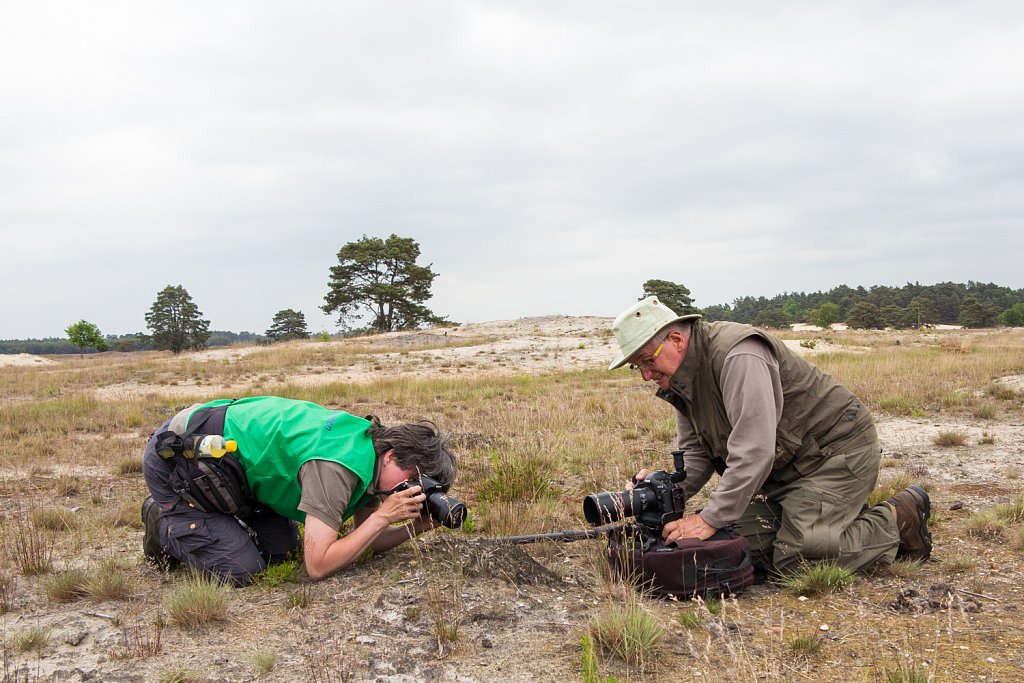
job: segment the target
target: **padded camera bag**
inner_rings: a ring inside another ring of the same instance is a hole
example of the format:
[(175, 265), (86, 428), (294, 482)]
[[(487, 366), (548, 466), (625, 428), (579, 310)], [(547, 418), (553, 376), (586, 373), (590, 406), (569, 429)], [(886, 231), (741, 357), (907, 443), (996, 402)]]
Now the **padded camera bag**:
[(609, 531), (607, 557), (610, 565), (617, 575), (636, 584), (638, 588), (651, 595), (688, 600), (698, 595), (707, 600), (739, 593), (754, 583), (754, 570), (751, 560), (749, 542), (743, 537), (721, 529), (708, 540), (683, 539), (667, 544), (660, 538), (646, 551), (637, 540), (637, 531), (628, 524)]

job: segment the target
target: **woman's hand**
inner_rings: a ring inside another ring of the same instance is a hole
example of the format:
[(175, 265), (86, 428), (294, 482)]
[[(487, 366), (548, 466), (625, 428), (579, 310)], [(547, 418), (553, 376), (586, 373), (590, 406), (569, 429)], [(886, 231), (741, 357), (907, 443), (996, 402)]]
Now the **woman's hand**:
[(385, 497), (382, 503), (373, 513), (389, 525), (396, 523), (419, 518), (421, 514), (426, 497), (422, 492), (421, 486), (416, 485), (407, 489), (396, 492)]

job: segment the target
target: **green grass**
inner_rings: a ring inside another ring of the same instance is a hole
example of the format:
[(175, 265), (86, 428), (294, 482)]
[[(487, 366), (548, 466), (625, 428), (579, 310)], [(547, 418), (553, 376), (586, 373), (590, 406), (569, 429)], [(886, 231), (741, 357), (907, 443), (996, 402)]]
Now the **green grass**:
[(965, 526), (968, 533), (973, 536), (983, 538), (991, 539), (1001, 537), (1008, 527), (1007, 521), (994, 510), (983, 510), (971, 515)]
[(874, 490), (869, 494), (868, 505), (871, 506), (887, 500), (908, 487), (914, 482), (909, 474), (905, 472), (901, 472), (885, 479), (881, 480)]
[(264, 589), (272, 589), (287, 583), (293, 583), (300, 579), (300, 563), (295, 560), (287, 560), (280, 562), (268, 565), (266, 569), (254, 576), (252, 582), (253, 586)]
[(131, 596), (131, 582), (123, 567), (115, 559), (107, 559), (94, 568), (84, 584), (84, 588), (90, 598), (97, 601), (126, 600)]
[(1008, 524), (1016, 524), (1024, 520), (1024, 496), (1018, 495), (1009, 503), (998, 505), (995, 509), (996, 516)]
[(616, 677), (602, 677), (598, 670), (599, 660), (594, 648), (593, 639), (588, 635), (584, 635), (581, 639), (581, 659), (582, 679), (583, 683), (617, 683)]
[(605, 651), (628, 664), (641, 667), (653, 657), (654, 647), (664, 635), (664, 630), (653, 616), (637, 602), (628, 601), (624, 604), (612, 603), (605, 606), (599, 614), (588, 623), (588, 635)]
[(250, 655), (250, 663), (257, 677), (262, 677), (272, 672), (279, 662), (279, 657), (278, 653), (272, 650), (268, 650), (257, 647)]
[(157, 678), (157, 683), (207, 683), (207, 679), (203, 677), (197, 671), (184, 667), (176, 667), (159, 672)]
[(976, 555), (964, 552), (944, 553), (940, 560), (940, 563), (943, 570), (950, 573), (961, 573), (974, 570), (978, 565), (978, 559)]
[(700, 626), (703, 622), (703, 620), (699, 614), (693, 611), (684, 611), (678, 615), (677, 620), (682, 627), (687, 628), (695, 628)]
[(17, 633), (14, 638), (14, 647), (18, 652), (39, 651), (48, 645), (50, 638), (50, 630), (37, 626), (33, 626)]
[(779, 583), (792, 594), (810, 597), (823, 595), (845, 590), (855, 582), (857, 576), (848, 569), (841, 568), (830, 562), (822, 562), (811, 565), (807, 565), (792, 574), (782, 577)]
[(67, 509), (61, 508), (46, 508), (44, 509), (36, 509), (32, 511), (31, 515), (33, 526), (37, 528), (55, 532), (72, 530), (80, 526), (78, 517), (74, 513)]
[(802, 657), (812, 657), (817, 655), (822, 651), (823, 640), (817, 633), (810, 635), (798, 637), (789, 642), (789, 649), (794, 655)]

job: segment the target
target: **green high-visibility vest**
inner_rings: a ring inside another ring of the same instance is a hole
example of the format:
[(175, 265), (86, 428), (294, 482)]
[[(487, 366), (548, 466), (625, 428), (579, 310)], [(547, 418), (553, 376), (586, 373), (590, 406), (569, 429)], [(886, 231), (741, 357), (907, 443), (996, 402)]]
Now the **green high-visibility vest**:
[(372, 425), (369, 421), (341, 411), (331, 410), (310, 402), (268, 396), (246, 398), (233, 401), (226, 399), (212, 401), (200, 406), (196, 410), (227, 405), (223, 437), (237, 441), (238, 449), (235, 455), (244, 467), (250, 487), (256, 500), (283, 516), (301, 522), (305, 521), (305, 513), (297, 509), (301, 496), (298, 474), (301, 465), (314, 458), (338, 463), (352, 471), (359, 479), (342, 518), (350, 518), (365, 502), (363, 496), (374, 478), (375, 452), (367, 429)]

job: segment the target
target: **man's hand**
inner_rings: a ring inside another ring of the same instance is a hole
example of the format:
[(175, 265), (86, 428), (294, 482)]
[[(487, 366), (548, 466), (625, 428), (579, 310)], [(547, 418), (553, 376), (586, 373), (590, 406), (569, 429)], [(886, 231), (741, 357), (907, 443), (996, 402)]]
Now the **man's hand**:
[(662, 534), (666, 542), (668, 543), (685, 538), (696, 538), (700, 540), (706, 540), (716, 533), (717, 529), (707, 524), (699, 514), (695, 514), (686, 516), (678, 520), (668, 523), (664, 526)]
[(634, 487), (634, 482), (640, 482), (645, 480), (653, 471), (645, 468), (639, 471), (635, 476), (632, 481), (626, 483), (626, 490), (632, 490)]

